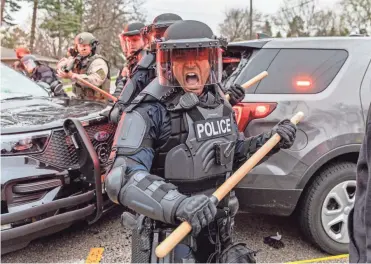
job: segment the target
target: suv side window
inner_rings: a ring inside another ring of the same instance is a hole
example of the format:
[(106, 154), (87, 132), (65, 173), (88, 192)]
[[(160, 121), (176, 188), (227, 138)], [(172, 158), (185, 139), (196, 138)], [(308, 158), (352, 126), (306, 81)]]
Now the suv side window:
[(262, 94), (313, 94), (318, 93), (326, 89), (335, 77), (345, 62), (348, 56), (348, 52), (344, 50), (335, 50), (303, 49), (281, 49), (267, 69), (269, 75), (259, 83), (255, 93)]
[[(243, 84), (263, 71), (267, 70), (270, 64), (280, 50), (278, 49), (261, 49), (259, 50), (254, 50), (253, 54), (245, 67), (242, 71), (240, 75), (236, 79), (235, 83), (239, 84)], [(254, 92), (259, 84), (259, 82), (245, 90), (246, 93), (254, 93)], [(270, 75), (270, 72), (267, 73)]]

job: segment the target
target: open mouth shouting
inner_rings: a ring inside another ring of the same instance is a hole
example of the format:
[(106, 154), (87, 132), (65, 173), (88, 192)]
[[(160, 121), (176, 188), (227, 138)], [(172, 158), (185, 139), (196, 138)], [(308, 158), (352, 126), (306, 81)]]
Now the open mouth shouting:
[(187, 86), (191, 89), (196, 89), (200, 84), (200, 77), (198, 73), (194, 72), (189, 72), (185, 74), (185, 82)]

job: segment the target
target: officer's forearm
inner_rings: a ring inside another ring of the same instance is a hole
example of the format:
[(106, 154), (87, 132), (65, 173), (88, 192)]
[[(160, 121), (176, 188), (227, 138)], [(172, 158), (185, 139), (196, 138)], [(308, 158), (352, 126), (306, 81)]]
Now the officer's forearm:
[[(147, 216), (153, 219), (168, 223), (175, 223), (175, 211), (182, 200), (186, 198), (186, 196), (179, 193), (174, 185), (167, 183), (160, 177), (152, 175), (147, 170), (135, 170), (128, 174), (126, 174), (128, 170), (127, 167), (128, 162), (134, 163), (134, 161), (125, 157), (118, 157), (115, 162), (112, 169), (106, 178), (106, 190), (108, 195), (113, 202), (122, 204), (139, 213)], [(133, 167), (133, 163), (129, 166)]]
[(119, 97), (122, 91), (124, 86), (125, 86), (126, 80), (127, 80), (126, 77), (124, 78), (122, 78), (118, 81), (116, 81), (116, 88), (113, 94), (115, 97)]

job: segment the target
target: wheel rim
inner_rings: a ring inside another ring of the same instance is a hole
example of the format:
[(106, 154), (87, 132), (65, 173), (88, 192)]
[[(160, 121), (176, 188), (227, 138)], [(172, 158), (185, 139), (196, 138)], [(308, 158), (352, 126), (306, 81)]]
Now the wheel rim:
[(354, 205), (356, 182), (355, 180), (348, 180), (350, 181), (345, 181), (337, 185), (329, 192), (324, 201), (322, 206), (322, 210), (321, 217), (322, 225), (327, 235), (333, 240), (339, 243), (343, 243), (344, 244), (349, 243), (348, 226), (348, 217), (350, 212)]

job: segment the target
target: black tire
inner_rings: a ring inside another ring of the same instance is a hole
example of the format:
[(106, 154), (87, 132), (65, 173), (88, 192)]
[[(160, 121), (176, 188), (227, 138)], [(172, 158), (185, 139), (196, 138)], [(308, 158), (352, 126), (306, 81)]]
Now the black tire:
[(334, 255), (347, 253), (349, 244), (344, 243), (340, 243), (332, 239), (325, 231), (322, 225), (321, 214), (323, 202), (330, 191), (337, 185), (342, 182), (349, 180), (356, 180), (356, 164), (349, 162), (339, 162), (330, 164), (322, 170), (319, 174), (315, 175), (315, 179), (310, 185), (305, 192), (299, 210), (299, 218), (301, 230), (306, 238), (308, 239), (325, 252)]
[(143, 251), (141, 250), (142, 246), (141, 244), (140, 235), (137, 230), (138, 229), (133, 229), (132, 232), (131, 254), (131, 263), (150, 263), (150, 252), (149, 250)]

